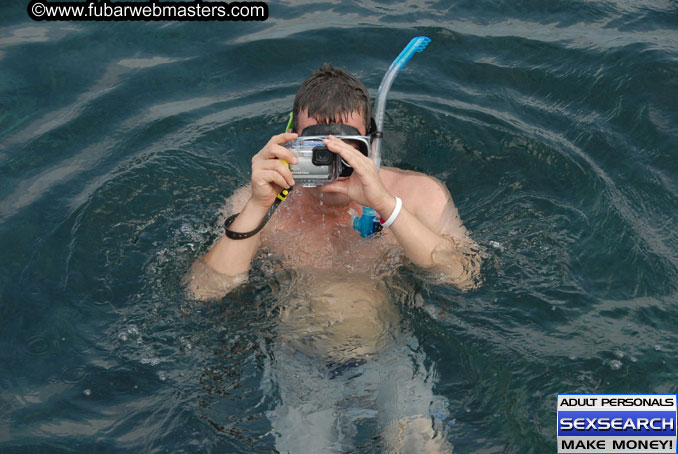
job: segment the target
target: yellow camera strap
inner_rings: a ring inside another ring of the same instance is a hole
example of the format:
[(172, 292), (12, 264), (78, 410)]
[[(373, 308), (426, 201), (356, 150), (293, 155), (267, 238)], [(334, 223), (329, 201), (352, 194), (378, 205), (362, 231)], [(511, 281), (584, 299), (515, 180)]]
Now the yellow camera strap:
[[(277, 195), (277, 199), (280, 201), (285, 201), (291, 190), (292, 190), (293, 186), (288, 189), (284, 189)], [(290, 111), (289, 118), (285, 131), (286, 132), (291, 131), (289, 130), (293, 128), (293, 112), (291, 112)], [(289, 163), (285, 160), (281, 159), (284, 164), (289, 168), (290, 167)], [(277, 204), (276, 207), (277, 209)]]

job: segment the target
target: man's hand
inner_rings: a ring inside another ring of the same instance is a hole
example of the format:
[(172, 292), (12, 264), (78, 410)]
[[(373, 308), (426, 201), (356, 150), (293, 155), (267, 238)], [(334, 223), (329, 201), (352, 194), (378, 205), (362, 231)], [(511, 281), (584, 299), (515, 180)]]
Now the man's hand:
[(262, 208), (268, 209), (273, 203), (278, 193), (284, 188), (288, 188), (295, 184), (294, 179), (290, 170), (281, 160), (284, 160), (291, 164), (297, 164), (297, 157), (289, 150), (281, 145), (297, 138), (298, 134), (294, 133), (283, 133), (278, 135), (273, 136), (269, 141), (252, 159), (252, 173), (251, 184), (252, 192), (251, 201)]
[(385, 187), (371, 158), (367, 157), (347, 143), (333, 136), (323, 141), (329, 150), (341, 156), (355, 171), (348, 180), (343, 180), (321, 187), (321, 192), (344, 193), (359, 204), (373, 208), (384, 218), (388, 218), (395, 207), (395, 199)]

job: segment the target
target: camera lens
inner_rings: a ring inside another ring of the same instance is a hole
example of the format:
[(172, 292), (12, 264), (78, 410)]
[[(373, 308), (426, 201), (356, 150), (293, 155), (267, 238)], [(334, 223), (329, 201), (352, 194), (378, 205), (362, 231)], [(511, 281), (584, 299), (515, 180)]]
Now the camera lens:
[(312, 153), (312, 163), (317, 166), (329, 165), (332, 164), (334, 158), (333, 153), (323, 146), (318, 146), (313, 148)]

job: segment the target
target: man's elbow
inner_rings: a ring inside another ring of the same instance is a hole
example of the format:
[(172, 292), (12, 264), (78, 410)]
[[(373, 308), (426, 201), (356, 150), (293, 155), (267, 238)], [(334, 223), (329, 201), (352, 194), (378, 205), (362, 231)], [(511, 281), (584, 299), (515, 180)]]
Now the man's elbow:
[(222, 274), (216, 271), (211, 267), (202, 259), (197, 259), (182, 280), (184, 286), (189, 297), (199, 301), (206, 301), (222, 298), (235, 288), (247, 280), (247, 273), (243, 273), (233, 276)]
[(432, 258), (433, 266), (428, 270), (435, 274), (436, 279), (441, 282), (451, 283), (464, 292), (476, 289), (480, 286), (482, 282), (481, 278), (482, 254), (479, 247), (469, 239), (461, 240), (456, 240), (452, 238), (447, 238), (447, 242), (434, 250), (432, 254)]

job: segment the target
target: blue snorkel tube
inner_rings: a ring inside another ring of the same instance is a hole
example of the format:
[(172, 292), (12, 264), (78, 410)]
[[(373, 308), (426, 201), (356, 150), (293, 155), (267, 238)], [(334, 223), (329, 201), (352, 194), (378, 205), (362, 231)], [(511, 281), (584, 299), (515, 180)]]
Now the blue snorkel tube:
[[(406, 47), (401, 52), (392, 63), (382, 80), (375, 101), (375, 106), (374, 110), (375, 114), (376, 130), (370, 157), (372, 157), (378, 172), (381, 164), (381, 142), (383, 135), (383, 126), (386, 102), (389, 91), (393, 82), (398, 74), (406, 65), (414, 54), (418, 52), (422, 52), (431, 40), (429, 37), (420, 36), (412, 39)], [(368, 207), (363, 207), (361, 218), (355, 217), (353, 220), (353, 228), (361, 233), (361, 237), (365, 238), (379, 231), (381, 227), (378, 216), (374, 210)]]
[(386, 102), (391, 86), (398, 74), (405, 66), (415, 53), (423, 51), (431, 40), (430, 38), (424, 36), (420, 36), (412, 39), (399, 55), (395, 59), (384, 76), (379, 87), (375, 103), (374, 112), (377, 130), (375, 137), (372, 153), (372, 158), (377, 169), (380, 170), (381, 160), (381, 142), (383, 134), (383, 126)]

